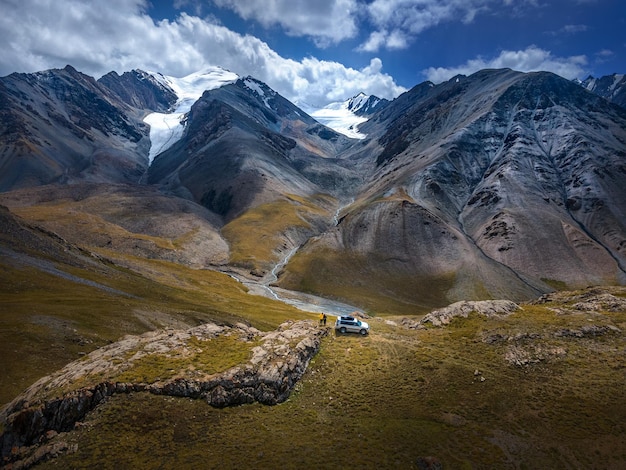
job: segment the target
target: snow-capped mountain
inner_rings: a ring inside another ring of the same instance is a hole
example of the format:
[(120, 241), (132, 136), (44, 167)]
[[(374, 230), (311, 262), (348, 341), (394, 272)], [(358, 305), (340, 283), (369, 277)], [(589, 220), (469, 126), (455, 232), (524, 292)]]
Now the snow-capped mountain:
[(372, 95), (367, 95), (362, 92), (347, 101), (347, 108), (356, 115), (368, 117), (376, 111), (383, 109), (389, 102), (388, 100)]
[(151, 146), (149, 154), (150, 164), (155, 156), (169, 148), (182, 137), (184, 129), (184, 121), (186, 114), (190, 111), (192, 106), (202, 95), (205, 91), (214, 89), (237, 80), (240, 76), (227, 70), (217, 67), (211, 67), (181, 78), (172, 77), (150, 72), (151, 76), (165, 88), (170, 90), (178, 98), (170, 112), (154, 112), (144, 118), (144, 122), (150, 125), (150, 134)]
[(249, 76), (243, 79), (244, 86), (254, 92), (263, 102), (266, 108), (273, 109), (269, 101), (271, 98), (276, 96), (276, 92), (264, 83)]
[(303, 196), (327, 192), (337, 186), (345, 184), (344, 178), (353, 178), (335, 159), (338, 152), (352, 143), (349, 139), (321, 124), (265, 84), (251, 77), (245, 77), (204, 92), (187, 113), (184, 130), (180, 139), (155, 157), (147, 173), (147, 182), (165, 187), (178, 194), (185, 194), (228, 221), (255, 205), (275, 199), (279, 193)]
[[(237, 81), (240, 77), (234, 73), (219, 67), (211, 67), (181, 78), (167, 76), (149, 71), (148, 75), (176, 97), (176, 102), (172, 108), (165, 112), (152, 112), (143, 121), (150, 125), (150, 139), (152, 143), (149, 154), (150, 164), (154, 157), (168, 149), (182, 137), (186, 117), (192, 106), (206, 91), (212, 90)], [(358, 131), (358, 125), (366, 121), (369, 115), (385, 106), (389, 101), (361, 93), (343, 102), (332, 103), (320, 109), (305, 105), (302, 109), (319, 122), (330, 128), (351, 138), (362, 139), (367, 136)], [(249, 76), (242, 79), (244, 85), (259, 97), (268, 109), (272, 109), (269, 100), (277, 93), (264, 83)]]
[(623, 74), (613, 74), (597, 78), (590, 76), (586, 79), (582, 81), (576, 79), (576, 82), (588, 90), (607, 99), (612, 102), (621, 106), (626, 107), (626, 76)]
[(369, 115), (385, 106), (389, 102), (372, 95), (367, 95), (363, 93), (359, 94), (345, 101), (331, 103), (321, 108), (315, 108), (306, 104), (301, 106), (307, 113), (321, 123), (349, 137), (359, 139), (363, 139), (367, 137), (364, 133), (360, 132), (358, 126), (367, 121)]

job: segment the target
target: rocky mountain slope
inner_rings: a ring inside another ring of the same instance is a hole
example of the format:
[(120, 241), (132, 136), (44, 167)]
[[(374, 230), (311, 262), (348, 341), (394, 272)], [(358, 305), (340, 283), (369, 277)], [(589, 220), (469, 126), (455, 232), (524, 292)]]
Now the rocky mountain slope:
[(610, 101), (623, 107), (626, 107), (626, 78), (624, 74), (613, 74), (597, 78), (590, 76), (586, 79), (582, 81), (577, 81), (582, 87), (596, 94), (605, 98)]
[(104, 86), (117, 95), (120, 100), (133, 108), (140, 110), (161, 111), (168, 111), (178, 98), (174, 90), (167, 86), (161, 81), (157, 80), (154, 75), (140, 70), (133, 70), (129, 72), (125, 72), (120, 76), (114, 71), (107, 74), (98, 79), (98, 83)]
[[(441, 465), (456, 467), (622, 468), (624, 460), (624, 288), (587, 289), (573, 294), (541, 293), (591, 284), (626, 284), (626, 110), (553, 74), (487, 70), (439, 84), (423, 83), (374, 112), (358, 129), (362, 139), (351, 139), (322, 125), (262, 83), (246, 76), (205, 92), (184, 117), (181, 138), (150, 162), (150, 135), (143, 119), (151, 112), (169, 113), (181, 97), (154, 75), (136, 71), (95, 80), (69, 68), (0, 78), (0, 283), (1, 402), (7, 403), (43, 376), (62, 371), (38, 383), (3, 413), (3, 464), (28, 465), (64, 449), (71, 450), (52, 465), (70, 468), (108, 463), (120, 467), (206, 465), (207, 460), (229, 466), (317, 465), (378, 467)], [(316, 316), (277, 301), (277, 294), (299, 296), (270, 284), (339, 299), (374, 314), (370, 337), (330, 336), (311, 322)], [(215, 404), (283, 401), (292, 389), (298, 391), (279, 407), (249, 406), (223, 410), (158, 394), (200, 397)], [(263, 334), (294, 318), (308, 319), (299, 333), (290, 328)], [(337, 453), (328, 440), (350, 449), (356, 435), (363, 446), (359, 453)], [(490, 298), (540, 300), (520, 305), (507, 301), (475, 302)], [(207, 332), (238, 332), (209, 339)], [(322, 352), (303, 371), (319, 344)]]
[(335, 161), (335, 154), (350, 144), (348, 139), (317, 122), (267, 86), (251, 78), (244, 78), (234, 83), (206, 92), (193, 106), (188, 116), (184, 134), (180, 141), (158, 156), (150, 167), (148, 182), (166, 187), (170, 191), (192, 198), (228, 220), (259, 204), (272, 201), (286, 194), (306, 196), (321, 192), (332, 193), (340, 180), (350, 178), (350, 174)]
[[(369, 110), (369, 118), (359, 128), (361, 139), (351, 139), (322, 125), (267, 86), (251, 77), (228, 80), (204, 93), (185, 116), (181, 138), (150, 162), (148, 130), (142, 119), (151, 111), (168, 111), (179, 97), (163, 78), (136, 70), (120, 76), (113, 72), (96, 81), (69, 68), (29, 75), (12, 75), (2, 79), (5, 121), (2, 136), (4, 190), (50, 183), (124, 183), (143, 191), (146, 185), (169, 196), (204, 206), (207, 224), (200, 224), (195, 240), (206, 230), (218, 248), (205, 258), (206, 266), (231, 264), (247, 277), (265, 276), (290, 255), (278, 282), (284, 287), (346, 300), (362, 308), (419, 311), (458, 300), (497, 297), (526, 299), (555, 288), (626, 282), (626, 193), (626, 110), (550, 73), (523, 74), (509, 70), (486, 70), (439, 84), (423, 83), (389, 103), (358, 95), (349, 103), (353, 111)], [(156, 206), (138, 205), (135, 220), (152, 218)], [(185, 254), (191, 243), (171, 259), (197, 263), (199, 252)], [(150, 236), (156, 224), (132, 223), (132, 230)], [(45, 222), (71, 237), (72, 223), (68, 217), (65, 230), (58, 222)], [(162, 248), (148, 246), (143, 255), (163, 256)], [(5, 198), (17, 207), (24, 193), (14, 197), (7, 193)], [(107, 204), (92, 204), (96, 212)]]
[[(337, 229), (309, 243), (293, 261), (283, 285), (293, 287), (312, 285), (321, 290), (337, 283), (366, 295), (362, 285), (388, 292), (390, 297), (410, 302), (431, 301), (437, 294), (450, 301), (485, 296), (521, 298), (561, 285), (578, 286), (601, 283), (624, 283), (626, 263), (626, 192), (626, 112), (558, 76), (547, 73), (524, 74), (507, 70), (486, 70), (467, 77), (460, 76), (440, 85), (421, 84), (398, 98), (360, 127), (373, 138), (350, 157), (375, 162), (376, 167), (355, 195), (356, 201), (345, 213)], [(332, 280), (319, 282), (320, 270)], [(411, 288), (401, 284), (401, 280), (415, 280)]]
[[(136, 108), (128, 106), (123, 100), (130, 97), (123, 97), (87, 76), (68, 66), (61, 70), (53, 70), (32, 74), (13, 74), (0, 79), (0, 163), (2, 170), (0, 177), (0, 190), (5, 191), (15, 188), (29, 187), (56, 182), (69, 183), (76, 181), (117, 182), (138, 182), (147, 168), (147, 153), (149, 148), (148, 127), (138, 119)], [(134, 100), (137, 105), (148, 106), (148, 101)]]

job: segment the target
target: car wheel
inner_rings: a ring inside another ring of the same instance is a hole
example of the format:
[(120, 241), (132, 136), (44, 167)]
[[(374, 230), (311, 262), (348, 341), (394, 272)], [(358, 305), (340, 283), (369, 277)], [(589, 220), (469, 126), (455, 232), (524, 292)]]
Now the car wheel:
[(361, 329), (360, 332), (361, 335), (365, 336), (367, 334), (367, 330), (365, 329)]
[(339, 331), (340, 331), (340, 333), (344, 334), (346, 333), (346, 329), (345, 327), (341, 327)]

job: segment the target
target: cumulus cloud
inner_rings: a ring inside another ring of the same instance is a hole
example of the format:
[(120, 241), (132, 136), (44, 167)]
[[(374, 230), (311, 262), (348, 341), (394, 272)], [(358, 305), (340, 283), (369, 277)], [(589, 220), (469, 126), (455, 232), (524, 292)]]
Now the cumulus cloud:
[(393, 78), (382, 71), (382, 62), (374, 58), (368, 67), (357, 70), (332, 61), (324, 61), (311, 57), (298, 61), (284, 58), (262, 41), (252, 36), (239, 34), (208, 19), (183, 13), (174, 20), (165, 20), (155, 23), (147, 13), (148, 4), (146, 0), (110, 0), (106, 2), (77, 0), (3, 0), (4, 6), (0, 21), (0, 75), (5, 75), (14, 71), (31, 72), (71, 64), (79, 70), (96, 78), (112, 70), (122, 72), (137, 68), (156, 71), (169, 75), (181, 77), (210, 65), (219, 65), (241, 75), (251, 75), (265, 82), (290, 100), (301, 101), (318, 106), (350, 97), (361, 91), (387, 98), (392, 98), (406, 90), (396, 84)]
[(281, 26), (288, 35), (297, 36), (307, 36), (313, 38), (317, 45), (323, 46), (333, 43), (337, 43), (345, 39), (354, 37), (357, 33), (356, 16), (358, 9), (357, 0), (318, 0), (314, 1), (306, 0), (274, 0), (270, 2), (263, 2), (256, 0), (213, 0), (213, 4), (231, 9), (245, 19), (254, 19), (266, 27), (277, 25)]
[(497, 11), (503, 13), (502, 4), (511, 16), (523, 16), (528, 9), (540, 7), (538, 0), (385, 0), (374, 0), (365, 7), (366, 16), (375, 29), (370, 35), (357, 49), (358, 51), (375, 52), (381, 49), (398, 49), (408, 47), (420, 33), (426, 30), (448, 22), (472, 23), (479, 14), (492, 14)]
[(399, 30), (388, 32), (385, 30), (380, 31), (375, 31), (371, 33), (369, 37), (364, 43), (357, 47), (356, 51), (365, 52), (377, 52), (383, 47), (389, 50), (393, 50), (404, 49), (408, 47), (410, 39), (405, 33)]
[[(365, 51), (374, 52), (381, 48), (393, 49), (404, 48), (420, 33), (444, 22), (453, 21), (471, 22), (479, 12), (487, 10), (490, 4), (495, 4), (496, 0), (374, 0), (366, 9), (370, 21), (378, 29), (357, 49)], [(387, 31), (394, 31), (389, 35)]]
[(434, 67), (428, 68), (422, 72), (427, 79), (435, 83), (439, 83), (459, 74), (468, 75), (485, 68), (510, 68), (514, 70), (525, 72), (538, 71), (550, 71), (566, 78), (571, 79), (584, 75), (584, 67), (588, 62), (586, 56), (556, 57), (549, 51), (534, 46), (530, 46), (524, 50), (512, 51), (502, 51), (497, 57), (490, 59), (485, 59), (481, 57), (467, 61), (465, 64), (452, 68)]

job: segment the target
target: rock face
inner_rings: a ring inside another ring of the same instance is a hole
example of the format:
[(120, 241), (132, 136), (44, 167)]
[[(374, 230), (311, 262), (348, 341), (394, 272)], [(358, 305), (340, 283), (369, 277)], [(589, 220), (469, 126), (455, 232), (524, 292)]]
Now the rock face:
[[(332, 251), (334, 256), (352, 252), (372, 261), (369, 267), (383, 278), (395, 273), (421, 280), (424, 287), (413, 290), (415, 305), (434, 291), (434, 284), (441, 290), (439, 305), (470, 298), (492, 297), (525, 300), (549, 291), (556, 285), (572, 288), (626, 282), (626, 110), (551, 73), (520, 73), (509, 70), (485, 70), (469, 76), (459, 76), (441, 84), (423, 83), (396, 99), (359, 128), (371, 139), (351, 149), (352, 157), (375, 165), (356, 195), (354, 204), (344, 211), (336, 232), (306, 246), (311, 274), (295, 279), (290, 285), (311, 284), (317, 274), (314, 269)], [(364, 283), (361, 265), (351, 274)], [(439, 280), (450, 279), (447, 285)]]
[(623, 107), (626, 107), (626, 78), (624, 74), (613, 74), (597, 78), (590, 76), (579, 84), (584, 87), (584, 88), (596, 94), (605, 98), (610, 101)]
[(164, 112), (168, 110), (176, 102), (178, 98), (174, 91), (166, 87), (155, 79), (152, 75), (140, 70), (134, 70), (130, 72), (125, 72), (120, 76), (115, 72), (111, 72), (98, 79), (99, 83), (105, 86), (119, 97), (121, 101), (136, 109)]
[[(41, 379), (3, 409), (0, 415), (3, 427), (0, 443), (3, 459), (9, 459), (13, 448), (35, 445), (48, 431), (63, 432), (70, 430), (108, 396), (121, 393), (142, 392), (206, 400), (211, 406), (222, 407), (255, 402), (272, 405), (285, 401), (295, 385), (305, 372), (310, 360), (319, 350), (322, 337), (328, 333), (328, 329), (321, 329), (312, 321), (285, 322), (276, 331), (264, 333), (242, 324), (230, 327), (207, 324), (186, 330), (170, 330), (150, 332), (140, 336), (128, 336), (118, 342), (95, 351), (82, 360), (69, 364), (57, 373)], [(251, 352), (249, 361), (219, 373), (209, 374), (195, 368), (182, 368), (171, 379), (132, 383), (115, 381), (115, 377), (127, 370), (144, 357), (158, 355), (168, 357), (189, 354), (194, 341), (209, 341), (221, 336), (234, 336), (237, 340), (250, 343)], [(72, 390), (72, 383), (89, 383), (81, 388)], [(58, 396), (55, 391), (69, 390)]]

